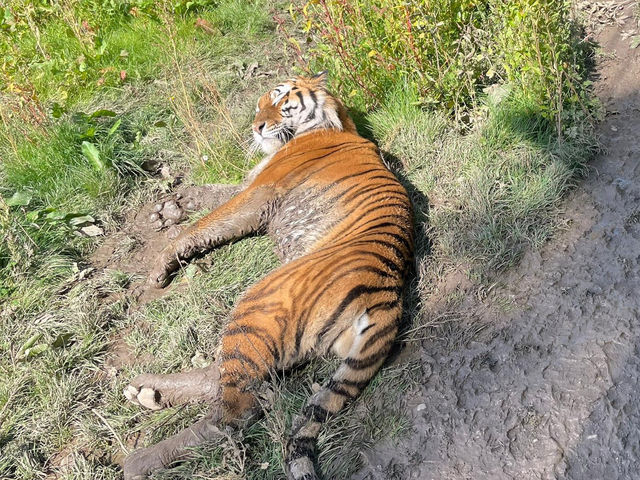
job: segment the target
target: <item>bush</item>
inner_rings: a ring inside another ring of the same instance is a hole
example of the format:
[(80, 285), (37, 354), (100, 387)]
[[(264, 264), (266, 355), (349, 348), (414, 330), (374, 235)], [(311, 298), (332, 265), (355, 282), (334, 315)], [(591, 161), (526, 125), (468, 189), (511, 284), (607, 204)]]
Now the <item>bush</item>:
[[(518, 84), (549, 118), (559, 119), (565, 102), (580, 102), (582, 66), (575, 54), (576, 36), (570, 20), (570, 6), (568, 1), (537, 0), (419, 0), (412, 2), (392, 0), (309, 0), (300, 8), (292, 8), (293, 16), (304, 21), (304, 29), (311, 44), (309, 52), (313, 69), (329, 69), (341, 95), (357, 106), (368, 109), (382, 103), (394, 85), (406, 83), (419, 93), (419, 103), (458, 113), (470, 106), (483, 87), (501, 80)], [(292, 38), (292, 43), (301, 51), (299, 44)]]

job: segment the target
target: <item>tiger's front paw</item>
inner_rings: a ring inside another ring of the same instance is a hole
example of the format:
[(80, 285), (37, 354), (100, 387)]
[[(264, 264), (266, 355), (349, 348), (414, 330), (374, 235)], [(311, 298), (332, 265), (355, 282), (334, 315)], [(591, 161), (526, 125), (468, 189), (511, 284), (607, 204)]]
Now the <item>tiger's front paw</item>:
[(177, 253), (171, 246), (166, 248), (159, 254), (154, 263), (154, 265), (148, 277), (147, 283), (154, 288), (160, 289), (166, 287), (170, 281), (172, 274), (179, 268), (180, 264)]
[(161, 289), (167, 286), (169, 282), (170, 273), (166, 266), (167, 265), (156, 263), (148, 277), (147, 283), (154, 288)]
[(164, 198), (153, 206), (153, 210), (149, 215), (148, 220), (150, 225), (157, 230), (161, 230), (171, 227), (180, 222), (191, 212), (195, 211), (201, 206), (195, 197), (188, 196), (184, 196), (180, 193), (176, 193)]

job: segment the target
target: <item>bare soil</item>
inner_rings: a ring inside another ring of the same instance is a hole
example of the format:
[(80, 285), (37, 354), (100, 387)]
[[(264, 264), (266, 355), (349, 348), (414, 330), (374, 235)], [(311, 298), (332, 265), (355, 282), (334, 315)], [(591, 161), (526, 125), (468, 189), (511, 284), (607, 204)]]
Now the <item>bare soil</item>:
[(615, 22), (597, 33), (597, 40), (605, 52), (598, 68), (597, 92), (608, 112), (599, 128), (606, 151), (594, 162), (590, 174), (573, 192), (562, 207), (568, 227), (540, 251), (528, 253), (518, 267), (501, 278), (499, 286), (474, 296), (463, 283), (447, 281), (435, 299), (426, 299), (431, 316), (442, 319), (443, 297), (456, 290), (466, 292), (465, 301), (423, 340), (416, 354), (424, 364), (421, 386), (401, 400), (413, 425), (410, 434), (381, 444), (366, 453), (366, 465), (352, 480), (431, 479), (640, 479), (640, 48), (632, 49), (626, 32), (638, 28), (630, 2), (619, 2), (626, 6)]

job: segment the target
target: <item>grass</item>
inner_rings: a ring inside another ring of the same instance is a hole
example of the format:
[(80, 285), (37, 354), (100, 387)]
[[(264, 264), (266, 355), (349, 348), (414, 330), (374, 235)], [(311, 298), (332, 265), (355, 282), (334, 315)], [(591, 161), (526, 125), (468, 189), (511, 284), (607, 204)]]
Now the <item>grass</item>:
[[(0, 347), (5, 354), (0, 359), (0, 478), (120, 478), (124, 453), (172, 434), (206, 412), (204, 407), (192, 406), (151, 413), (125, 403), (121, 390), (136, 373), (179, 371), (211, 361), (219, 340), (220, 328), (240, 293), (278, 264), (268, 238), (250, 238), (219, 249), (183, 272), (176, 281), (182, 288), (139, 309), (130, 303), (127, 287), (133, 279), (126, 271), (93, 269), (88, 258), (103, 239), (82, 233), (85, 226), (100, 227), (107, 236), (121, 229), (126, 216), (154, 197), (175, 187), (178, 180), (185, 184), (238, 181), (257, 159), (246, 157), (246, 140), (257, 95), (290, 73), (282, 66), (290, 62), (272, 23), (273, 8), (265, 1), (130, 2), (123, 11), (107, 2), (68, 2), (49, 8), (48, 3), (13, 0), (0, 28), (3, 61), (0, 120)], [(555, 219), (559, 200), (579, 175), (596, 148), (590, 124), (580, 111), (569, 111), (563, 138), (527, 97), (507, 85), (488, 93), (471, 113), (474, 121), (462, 126), (443, 114), (420, 110), (410, 88), (393, 90), (381, 109), (358, 114), (359, 126), (378, 143), (412, 195), (418, 215), (418, 272), (407, 299), (408, 340), (424, 332), (419, 307), (438, 276), (461, 267), (476, 283), (489, 282), (516, 261), (526, 248), (539, 246), (558, 229)], [(154, 478), (253, 479), (282, 479), (282, 454), (288, 426), (316, 385), (325, 381), (335, 369), (335, 359), (321, 359), (269, 380), (264, 388), (265, 416), (242, 434), (194, 452), (194, 459)], [(381, 439), (404, 434), (409, 423), (397, 403), (420, 376), (420, 364), (406, 362), (384, 368), (357, 402), (329, 422), (320, 439), (320, 461), (326, 478), (346, 478), (359, 467), (361, 450)], [(129, 255), (134, 237), (119, 245), (123, 256)]]
[(476, 110), (476, 121), (471, 131), (456, 130), (442, 114), (426, 112), (415, 107), (415, 99), (405, 91), (391, 97), (387, 105), (372, 114), (369, 118), (373, 134), (385, 151), (400, 160), (402, 170), (412, 188), (429, 196), (430, 209), (428, 213), (429, 233), (432, 247), (429, 261), (439, 265), (467, 265), (472, 276), (487, 282), (496, 273), (515, 264), (526, 247), (539, 247), (556, 229), (553, 212), (560, 199), (584, 168), (597, 149), (592, 130), (585, 118), (574, 123), (571, 131), (560, 141), (555, 134), (554, 125), (538, 113), (535, 105), (517, 92), (502, 92), (506, 96), (498, 101), (495, 94), (486, 98), (484, 105)]

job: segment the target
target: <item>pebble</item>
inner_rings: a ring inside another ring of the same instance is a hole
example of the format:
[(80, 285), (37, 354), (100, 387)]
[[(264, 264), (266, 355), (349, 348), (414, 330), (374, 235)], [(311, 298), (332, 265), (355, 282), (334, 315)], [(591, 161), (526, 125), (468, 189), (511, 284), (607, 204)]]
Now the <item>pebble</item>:
[(162, 228), (163, 224), (162, 220), (158, 220), (152, 223), (152, 227), (157, 230), (159, 230)]
[(160, 218), (158, 213), (153, 213), (149, 215), (149, 220), (150, 222), (154, 222), (158, 220)]
[(196, 206), (195, 202), (192, 200), (191, 199), (188, 203), (187, 201), (186, 208), (189, 210), (195, 210)]
[(617, 178), (612, 182), (619, 191), (624, 192), (629, 186), (631, 182), (629, 180), (622, 178)]
[(163, 206), (163, 204), (161, 203), (159, 203), (154, 206), (154, 211), (156, 212), (160, 212), (162, 210)]
[(167, 227), (174, 225), (175, 221), (173, 219), (170, 218), (166, 220), (165, 219), (164, 226)]

